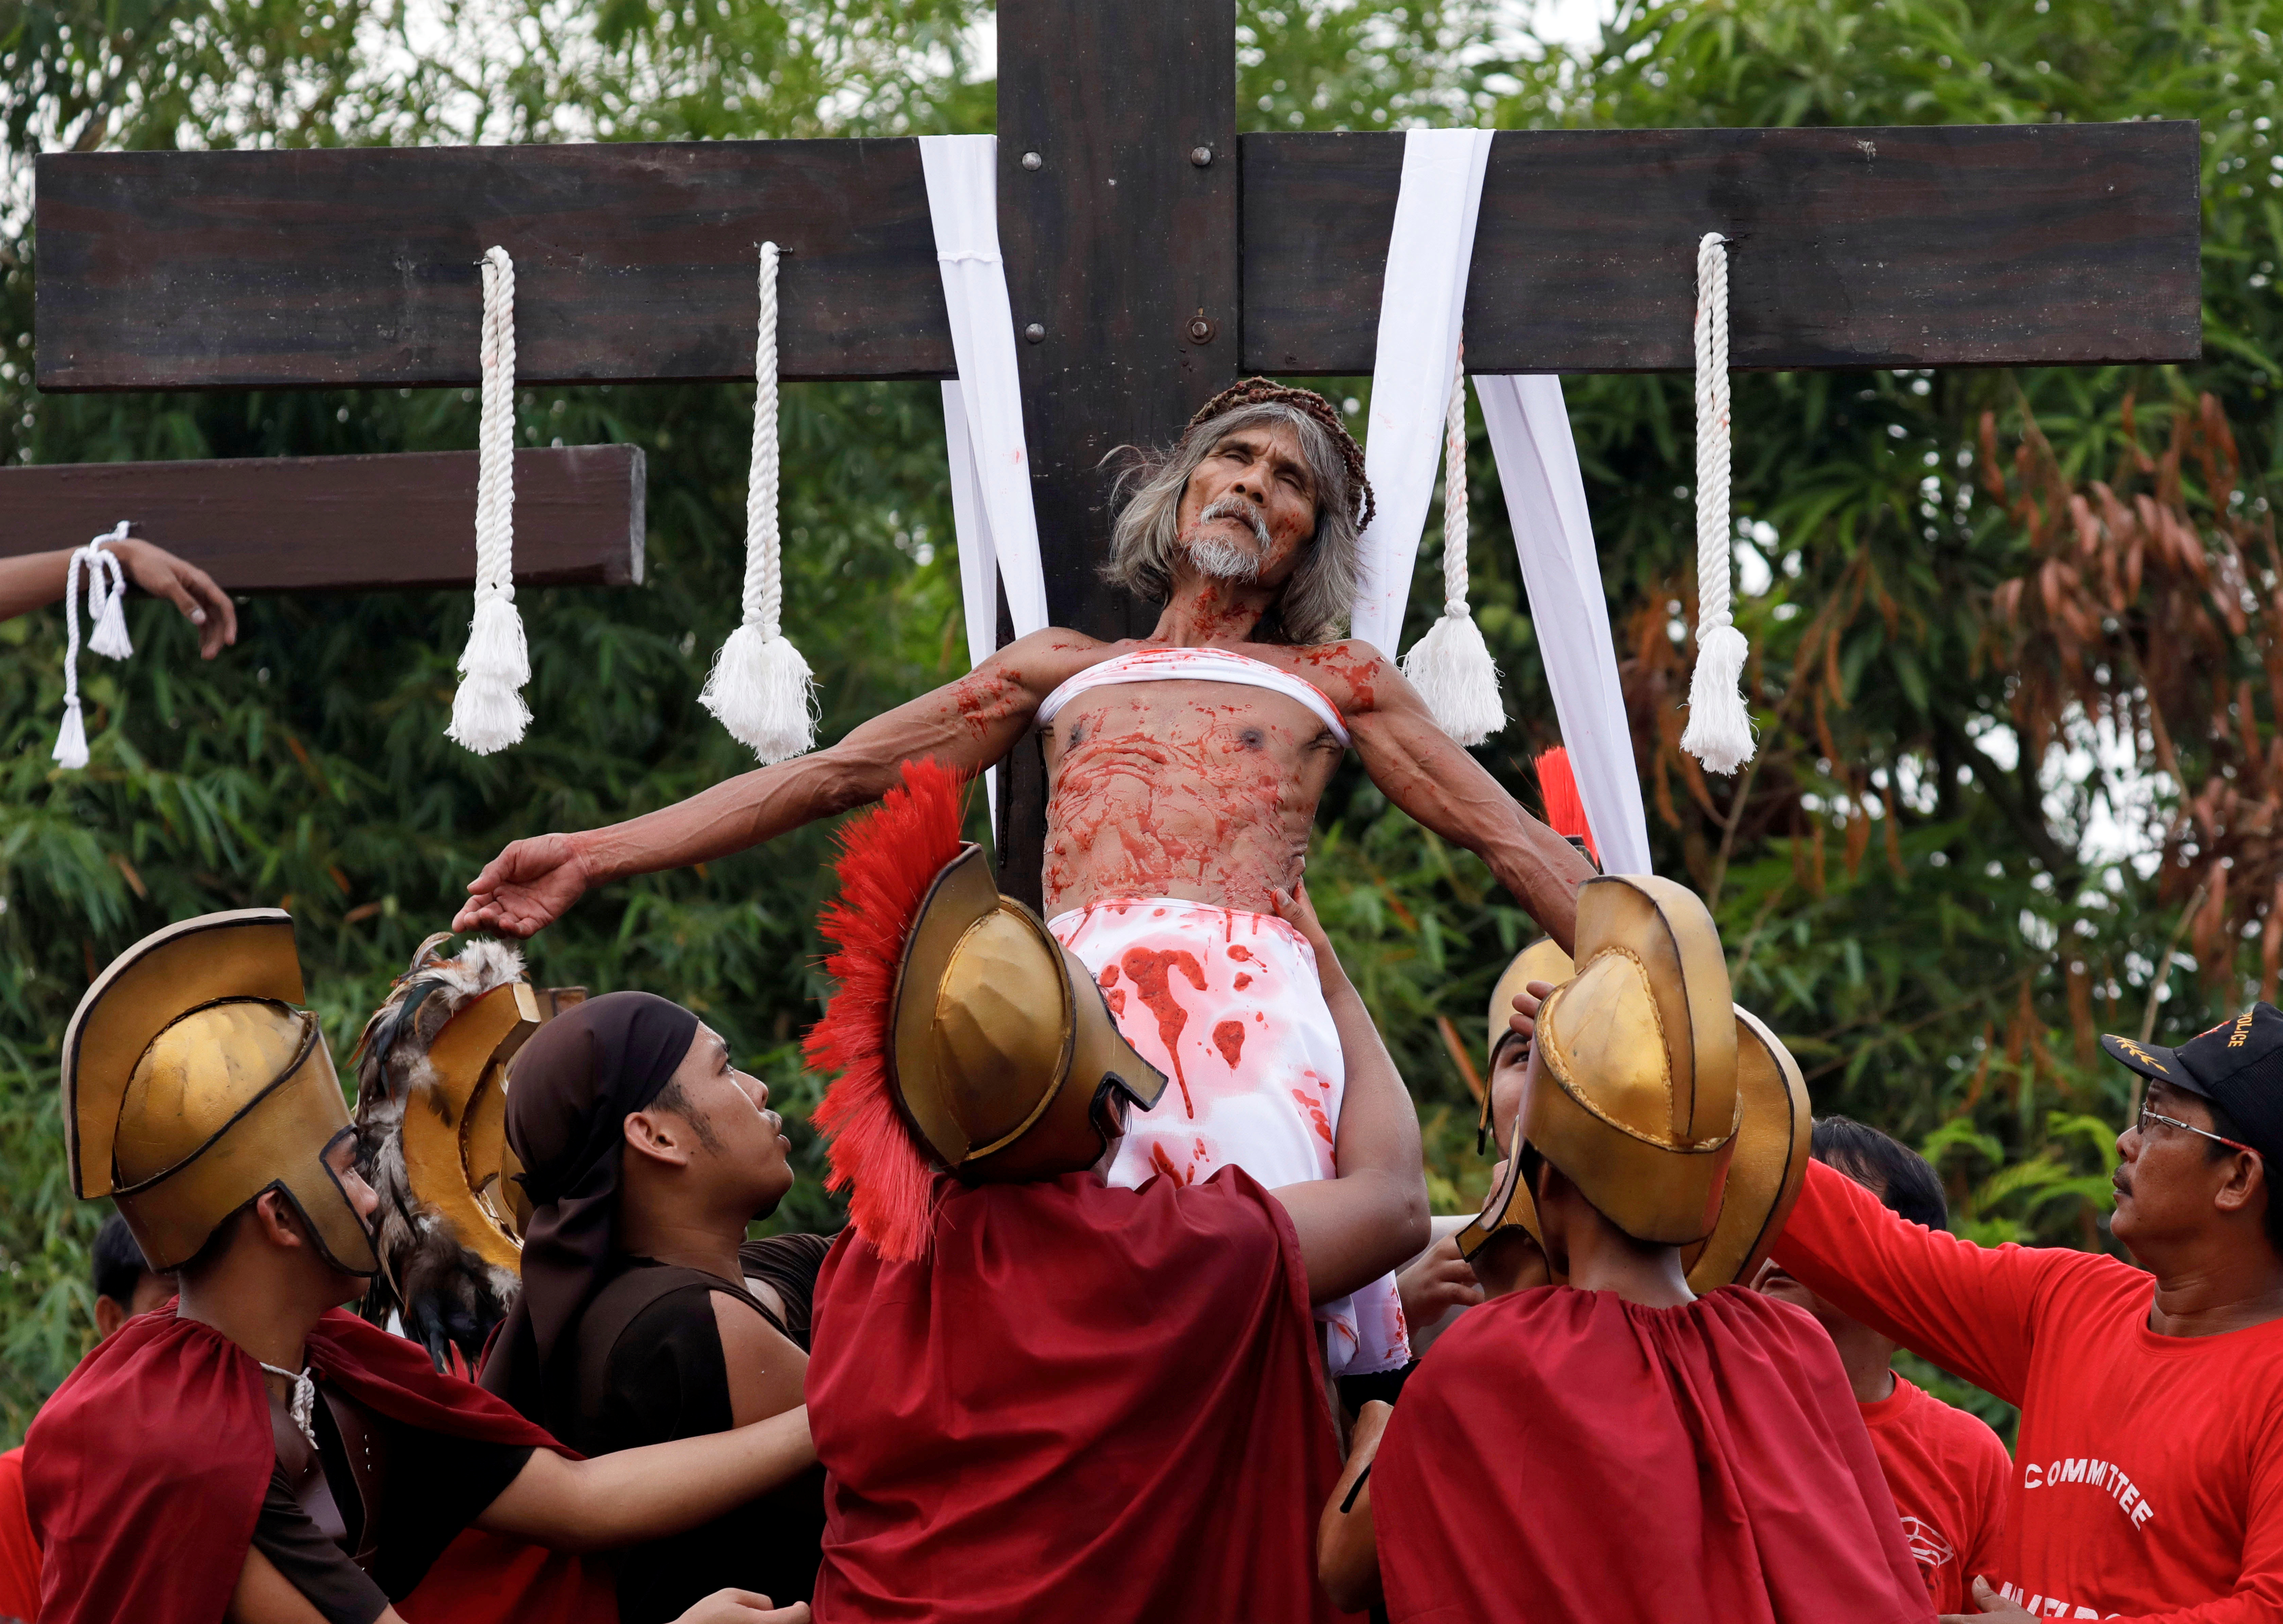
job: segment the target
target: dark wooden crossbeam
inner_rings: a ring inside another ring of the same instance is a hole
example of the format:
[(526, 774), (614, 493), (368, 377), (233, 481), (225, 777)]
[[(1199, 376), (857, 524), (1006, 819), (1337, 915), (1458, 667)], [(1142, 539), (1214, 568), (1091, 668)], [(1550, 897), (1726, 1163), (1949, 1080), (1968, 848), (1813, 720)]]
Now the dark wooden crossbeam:
[[(206, 569), (225, 589), (245, 592), (469, 587), (474, 577), (475, 452), (34, 466), (0, 469), (0, 556), (78, 544), (127, 519), (141, 535)], [(516, 452), (515, 574), (518, 585), (631, 585), (643, 579), (644, 457), (637, 447), (599, 446)]]
[[(782, 269), (782, 353), (787, 379), (948, 377), (953, 364), (916, 144), (906, 139), (44, 156), (38, 160), (37, 382), (45, 390), (465, 384), (475, 380), (480, 249), (498, 241), (517, 259), (518, 367), (534, 382), (750, 378), (756, 243), (769, 237), (794, 250)], [(1469, 365), (1482, 371), (1630, 371), (1687, 366), (1695, 238), (1713, 229), (1734, 236), (1732, 355), (1739, 367), (1774, 369), (2191, 361), (2201, 352), (2197, 126), (2188, 121), (2100, 125), (1501, 132), (1493, 143), (1466, 316)], [(1164, 73), (1125, 72), (1117, 60), (1137, 21), (1066, 0), (1027, 0), (1055, 13), (1056, 55), (1006, 64), (1001, 79), (1001, 211), (1017, 323), (1047, 332), (1025, 359), (1027, 406), (1056, 379), (1102, 414), (1103, 379), (1137, 366), (1184, 378), (1248, 369), (1316, 375), (1367, 371), (1402, 157), (1399, 134), (1231, 136), (1233, 65), (1201, 46), (1212, 0), (1175, 0), (1145, 8)], [(1202, 308), (1216, 336), (1194, 345), (1184, 325)], [(1076, 56), (1098, 58), (1099, 76), (1070, 72)]]

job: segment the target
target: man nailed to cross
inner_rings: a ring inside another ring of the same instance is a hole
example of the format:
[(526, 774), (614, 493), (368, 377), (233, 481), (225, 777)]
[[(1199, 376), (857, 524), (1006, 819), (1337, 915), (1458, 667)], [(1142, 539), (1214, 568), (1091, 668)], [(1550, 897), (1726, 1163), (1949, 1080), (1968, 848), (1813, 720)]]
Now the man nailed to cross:
[[(1042, 893), (1051, 932), (1094, 972), (1127, 1042), (1180, 1085), (1133, 1121), (1106, 1173), (1110, 1184), (1134, 1187), (1157, 1175), (1193, 1183), (1233, 1162), (1268, 1187), (1332, 1177), (1344, 1060), (1309, 946), (1274, 913), (1271, 893), (1299, 880), (1318, 802), (1350, 743), (1383, 792), (1429, 829), (1478, 855), (1551, 937), (1567, 948), (1588, 860), (1526, 812), (1437, 726), (1420, 698), (1380, 650), (1335, 636), (1354, 597), (1360, 529), (1372, 504), (1361, 453), (1330, 403), (1316, 394), (1255, 378), (1223, 392), (1200, 410), (1172, 452), (1144, 457), (1126, 472), (1106, 575), (1165, 605), (1150, 636), (1110, 644), (1053, 627), (1015, 641), (962, 678), (862, 724), (833, 746), (738, 777), (663, 809), (603, 829), (514, 841), (474, 879), (455, 927), (530, 935), (558, 917), (588, 888), (621, 877), (712, 861), (879, 798), (898, 782), (902, 762), (936, 757), (976, 772), (1003, 759), (1032, 727), (1042, 729), (1049, 789)], [(1319, 1308), (1334, 1375), (1398, 1368), (1409, 1353), (1392, 1277)]]

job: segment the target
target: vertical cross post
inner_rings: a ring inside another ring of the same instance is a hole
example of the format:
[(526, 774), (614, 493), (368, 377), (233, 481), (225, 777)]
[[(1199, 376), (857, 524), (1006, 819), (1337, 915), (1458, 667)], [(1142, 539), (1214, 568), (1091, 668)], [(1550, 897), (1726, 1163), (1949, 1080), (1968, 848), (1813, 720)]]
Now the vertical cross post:
[[(1234, 0), (1154, 0), (1148, 4), (1083, 0), (1002, 0), (999, 12), (999, 220), (1017, 341), (1027, 437), (1049, 609), (1054, 623), (1108, 639), (1147, 633), (1157, 611), (1098, 578), (1108, 548), (1112, 470), (1101, 465), (1117, 446), (1165, 444), (1204, 401), (1235, 377), (1240, 354), (1240, 264)], [(1039, 904), (1046, 799), (1042, 759), (1034, 739), (1010, 756), (1002, 792), (998, 883), (1009, 894)]]

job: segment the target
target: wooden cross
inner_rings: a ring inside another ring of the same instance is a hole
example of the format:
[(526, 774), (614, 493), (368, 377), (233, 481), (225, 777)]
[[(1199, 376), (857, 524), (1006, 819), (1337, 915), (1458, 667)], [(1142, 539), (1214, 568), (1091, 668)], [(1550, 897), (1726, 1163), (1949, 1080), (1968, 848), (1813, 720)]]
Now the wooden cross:
[[(82, 543), (127, 519), (134, 531), (199, 564), (231, 592), (467, 588), (472, 582), (477, 453), (440, 453), (44, 465), (0, 469), (0, 557)], [(517, 515), (516, 578), (518, 585), (634, 585), (643, 581), (644, 558), (644, 457), (639, 447), (595, 446), (515, 452)]]
[[(869, 139), (43, 156), (37, 172), (39, 386), (55, 390), (466, 385), (476, 379), (479, 252), (499, 242), (517, 262), (518, 369), (526, 382), (629, 382), (751, 378), (756, 243), (783, 243), (781, 352), (785, 379), (945, 379), (954, 363), (916, 142)], [(1682, 370), (1690, 366), (1695, 242), (1708, 230), (1732, 238), (1732, 362), (1759, 370), (2182, 362), (2201, 355), (2198, 127), (2183, 121), (2101, 125), (1502, 132), (1492, 144), (1464, 318), (1469, 369), (1483, 373)], [(999, 201), (1050, 609), (1057, 623), (1110, 637), (1147, 630), (1155, 613), (1098, 581), (1109, 525), (1103, 456), (1117, 444), (1166, 441), (1206, 396), (1243, 372), (1346, 376), (1369, 371), (1403, 147), (1399, 133), (1236, 135), (1234, 0), (1002, 0), (999, 12)], [(1035, 746), (1011, 761), (999, 846), (1002, 886), (1037, 902), (1045, 787)]]

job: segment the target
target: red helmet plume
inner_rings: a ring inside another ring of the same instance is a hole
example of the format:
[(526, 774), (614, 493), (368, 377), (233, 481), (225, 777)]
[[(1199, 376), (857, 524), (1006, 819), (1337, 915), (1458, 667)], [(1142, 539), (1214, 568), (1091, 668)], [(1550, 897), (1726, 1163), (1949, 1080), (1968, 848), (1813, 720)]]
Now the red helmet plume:
[(816, 1128), (830, 1136), (829, 1190), (849, 1189), (852, 1222), (882, 1255), (892, 1260), (916, 1259), (927, 1251), (937, 1175), (899, 1111), (888, 1081), (889, 1027), (893, 993), (908, 934), (934, 878), (960, 853), (963, 777), (956, 769), (931, 760), (904, 764), (901, 785), (842, 826), (835, 866), (841, 894), (820, 913), (820, 931), (833, 947), (824, 967), (840, 983), (825, 1012), (806, 1036), (805, 1058), (813, 1071), (840, 1071), (813, 1115)]
[(1568, 839), (1583, 838), (1587, 851), (1598, 866), (1601, 860), (1565, 746), (1557, 746), (1540, 753), (1535, 761), (1546, 821), (1557, 833)]

